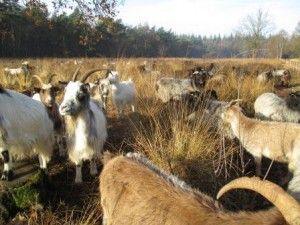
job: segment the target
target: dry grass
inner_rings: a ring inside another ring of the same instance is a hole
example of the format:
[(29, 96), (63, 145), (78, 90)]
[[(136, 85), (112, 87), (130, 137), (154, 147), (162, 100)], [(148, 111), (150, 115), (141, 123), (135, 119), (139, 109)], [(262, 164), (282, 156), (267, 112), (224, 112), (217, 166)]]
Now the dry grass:
[[(132, 150), (144, 153), (156, 164), (165, 170), (178, 176), (202, 191), (214, 196), (220, 187), (229, 180), (241, 175), (253, 173), (253, 163), (250, 158), (240, 153), (240, 146), (233, 141), (223, 139), (218, 133), (213, 130), (208, 122), (201, 117), (201, 109), (196, 123), (190, 124), (185, 123), (187, 112), (183, 106), (162, 105), (155, 97), (154, 85), (156, 80), (164, 76), (172, 76), (178, 71), (184, 70), (194, 65), (208, 66), (212, 61), (216, 64), (218, 73), (226, 74), (226, 79), (222, 85), (214, 87), (220, 99), (228, 101), (239, 98), (243, 100), (242, 106), (249, 115), (253, 114), (253, 104), (257, 96), (265, 92), (274, 90), (271, 83), (260, 85), (256, 83), (256, 73), (272, 68), (289, 68), (293, 75), (293, 82), (297, 83), (300, 72), (290, 61), (263, 59), (259, 60), (231, 59), (221, 60), (213, 59), (199, 60), (177, 59), (119, 59), (115, 60), (102, 58), (90, 58), (88, 59), (75, 59), (83, 62), (80, 66), (82, 72), (92, 68), (104, 67), (108, 64), (115, 62), (116, 68), (119, 72), (122, 80), (130, 78), (135, 82), (137, 91), (137, 112), (121, 119), (116, 119), (114, 107), (109, 103), (108, 116), (109, 138), (105, 149), (123, 151)], [(56, 204), (54, 211), (50, 206), (41, 212), (30, 211), (20, 215), (29, 224), (59, 225), (64, 224), (98, 224), (101, 219), (101, 210), (97, 204), (88, 202), (85, 207), (79, 206), (75, 207), (66, 205), (63, 209)], [(74, 59), (27, 59), (35, 68), (33, 73), (39, 75), (44, 79), (51, 74), (58, 74), (54, 81), (63, 80), (68, 80), (77, 67), (74, 63)], [(0, 77), (3, 85), (19, 90), (30, 87), (34, 84), (31, 80), (26, 84), (21, 80), (11, 87), (3, 74), (3, 67), (15, 67), (20, 65), (21, 60), (11, 60), (1, 59), (0, 64)], [(157, 64), (157, 72), (152, 74), (142, 74), (137, 68), (144, 60), (153, 61)], [(235, 196), (226, 204), (232, 208), (241, 208), (249, 197), (243, 193)], [(104, 75), (100, 73), (96, 76), (89, 78), (93, 80)], [(93, 201), (99, 202), (96, 196)], [(126, 143), (126, 147), (119, 142)], [(250, 75), (243, 76), (246, 72)], [(258, 207), (257, 203), (254, 208)]]

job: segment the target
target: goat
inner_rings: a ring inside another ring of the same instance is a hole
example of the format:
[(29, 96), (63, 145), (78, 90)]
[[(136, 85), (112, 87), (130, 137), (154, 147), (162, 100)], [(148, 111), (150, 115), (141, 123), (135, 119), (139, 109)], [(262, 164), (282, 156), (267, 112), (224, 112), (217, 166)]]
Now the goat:
[(156, 92), (157, 97), (164, 103), (166, 103), (170, 101), (171, 100), (180, 100), (183, 96), (192, 92), (202, 92), (206, 82), (208, 78), (208, 74), (201, 74), (197, 72), (194, 73), (194, 74), (189, 77), (191, 78), (183, 79), (179, 79), (164, 77), (160, 79), (157, 81), (155, 86)]
[(126, 81), (119, 81), (119, 75), (117, 71), (109, 71), (106, 79), (110, 82), (112, 90), (112, 99), (113, 103), (117, 109), (118, 111), (118, 115), (122, 115), (123, 113), (124, 108), (128, 105), (130, 105), (133, 113), (135, 110), (135, 87), (134, 82), (130, 79)]
[(288, 87), (291, 80), (291, 75), (289, 71), (287, 70), (282, 69), (280, 70), (276, 70), (272, 71), (272, 74), (275, 80), (275, 84), (279, 87)]
[(64, 144), (64, 122), (62, 118), (59, 113), (59, 107), (57, 103), (56, 102), (56, 98), (57, 92), (61, 89), (57, 86), (55, 86), (51, 84), (53, 77), (57, 75), (53, 74), (48, 78), (48, 82), (44, 83), (40, 77), (36, 75), (33, 75), (33, 79), (34, 78), (39, 82), (39, 86), (38, 87), (34, 87), (35, 93), (32, 97), (33, 99), (38, 101), (44, 104), (50, 117), (54, 124), (55, 137), (56, 143), (58, 147), (60, 157), (65, 155), (64, 147), (63, 142)]
[(83, 160), (90, 160), (90, 175), (97, 175), (97, 170), (96, 159), (102, 156), (102, 149), (107, 136), (106, 119), (102, 110), (96, 102), (90, 99), (90, 90), (89, 85), (84, 83), (89, 76), (95, 72), (102, 69), (96, 69), (89, 71), (83, 75), (80, 81), (76, 81), (79, 69), (77, 69), (73, 76), (71, 81), (66, 85), (64, 97), (59, 109), (60, 114), (65, 118), (67, 138), (68, 154), (70, 159), (76, 166), (76, 173), (75, 182), (78, 183), (82, 182), (82, 166)]
[(233, 139), (234, 137), (231, 131), (225, 126), (224, 125), (221, 118), (221, 115), (228, 102), (222, 101), (220, 101), (216, 99), (207, 99), (203, 104), (204, 109), (202, 113), (202, 114), (199, 115), (196, 111), (192, 113), (187, 116), (186, 121), (190, 122), (191, 123), (197, 122), (197, 117), (199, 117), (201, 122), (208, 122), (210, 126), (213, 130), (217, 132), (221, 132), (222, 134), (228, 138)]
[(10, 180), (13, 178), (12, 161), (12, 156), (16, 156), (22, 158), (36, 154), (38, 154), (40, 162), (40, 169), (47, 169), (47, 163), (50, 159), (52, 155), (52, 150), (54, 139), (53, 123), (50, 119), (45, 106), (27, 96), (12, 90), (0, 88), (0, 151), (4, 160), (4, 168), (1, 180)]
[(255, 114), (256, 117), (260, 119), (264, 119), (276, 121), (291, 122), (298, 123), (300, 120), (300, 96), (298, 92), (294, 92), (296, 93), (290, 93), (286, 99), (280, 97), (273, 93), (265, 93), (259, 96), (256, 100), (254, 104)]
[(260, 74), (257, 77), (258, 82), (263, 83), (264, 83), (273, 79), (274, 81), (274, 86), (277, 87), (288, 87), (291, 79), (291, 75), (289, 71), (287, 70), (270, 70), (272, 71), (267, 71)]
[[(155, 224), (178, 225), (186, 224), (193, 225), (242, 225), (251, 224), (270, 225), (288, 225), (284, 218), (292, 225), (297, 225), (290, 221), (300, 216), (299, 205), (294, 201), (281, 189), (270, 182), (259, 182), (253, 179), (247, 187), (252, 190), (259, 192), (274, 204), (279, 209), (273, 208), (268, 210), (256, 212), (227, 212), (210, 197), (188, 186), (185, 182), (180, 180), (173, 175), (169, 176), (151, 163), (151, 162), (137, 154), (129, 154), (112, 158), (112, 155), (104, 154), (104, 167), (100, 176), (100, 185), (101, 203), (103, 210), (103, 225), (123, 225), (128, 224), (135, 225), (139, 224), (150, 225)], [(241, 185), (247, 186), (243, 182)], [(275, 192), (279, 196), (274, 196)], [(294, 207), (295, 210), (289, 210)]]
[(100, 91), (101, 93), (98, 81), (95, 82), (90, 82), (88, 83), (90, 90), (90, 98), (95, 102), (104, 110), (105, 110), (104, 103), (102, 101), (102, 97)]
[(230, 125), (232, 131), (235, 137), (238, 138), (243, 147), (254, 157), (256, 164), (256, 174), (261, 176), (261, 164), (262, 156), (281, 162), (288, 163), (289, 170), (292, 172), (300, 166), (300, 125), (294, 123), (290, 123), (269, 121), (261, 121), (249, 118), (244, 115), (239, 107), (235, 105), (236, 101), (232, 101), (226, 106), (221, 115), (222, 120)]
[[(104, 109), (107, 110), (107, 103), (109, 94), (110, 86), (110, 81), (106, 78), (104, 79), (99, 79), (95, 84), (91, 86), (91, 93), (95, 93), (93, 94), (98, 97), (95, 98), (102, 104)], [(93, 96), (92, 94), (91, 96)]]
[(15, 82), (15, 78), (22, 74), (24, 75), (24, 79), (25, 85), (27, 81), (27, 77), (30, 73), (30, 70), (34, 67), (29, 66), (29, 64), (26, 60), (25, 62), (23, 62), (21, 67), (15, 68), (7, 68), (9, 67), (4, 68), (4, 72), (6, 75), (7, 79), (8, 79), (10, 84), (15, 84), (11, 81), (14, 80)]

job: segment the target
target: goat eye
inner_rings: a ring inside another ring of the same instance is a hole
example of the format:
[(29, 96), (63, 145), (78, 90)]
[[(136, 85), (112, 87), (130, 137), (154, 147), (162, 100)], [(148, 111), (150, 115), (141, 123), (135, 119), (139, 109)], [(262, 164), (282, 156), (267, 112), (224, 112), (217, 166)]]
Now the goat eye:
[(77, 96), (78, 100), (81, 101), (84, 99), (85, 95), (83, 93), (79, 93)]

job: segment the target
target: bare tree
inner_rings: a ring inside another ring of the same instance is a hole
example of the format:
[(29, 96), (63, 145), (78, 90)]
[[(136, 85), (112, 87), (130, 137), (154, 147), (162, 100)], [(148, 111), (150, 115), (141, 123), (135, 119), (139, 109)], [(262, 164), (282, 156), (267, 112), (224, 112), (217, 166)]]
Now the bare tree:
[(294, 35), (295, 34), (296, 35), (300, 35), (300, 21), (299, 21), (295, 29)]
[(270, 37), (269, 38), (268, 43), (268, 47), (269, 53), (271, 57), (282, 58), (284, 48), (285, 48), (288, 41), (288, 34), (285, 30), (281, 30), (276, 34)]
[(242, 36), (246, 43), (247, 50), (251, 51), (252, 53), (252, 57), (257, 57), (258, 50), (262, 48), (262, 46), (263, 42), (266, 36), (269, 34), (273, 27), (267, 12), (263, 12), (260, 8), (256, 13), (255, 15), (249, 15), (245, 17), (241, 24), (239, 29), (238, 34)]

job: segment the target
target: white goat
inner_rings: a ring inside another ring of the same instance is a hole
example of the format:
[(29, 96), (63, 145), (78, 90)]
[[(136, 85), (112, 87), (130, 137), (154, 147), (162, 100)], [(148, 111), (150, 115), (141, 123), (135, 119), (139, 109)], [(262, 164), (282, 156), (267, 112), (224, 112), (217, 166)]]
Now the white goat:
[(229, 123), (232, 131), (235, 137), (238, 138), (243, 147), (251, 154), (253, 155), (256, 163), (256, 174), (261, 176), (261, 164), (262, 156), (281, 162), (288, 163), (289, 170), (292, 172), (296, 169), (300, 167), (300, 125), (294, 123), (290, 123), (269, 121), (261, 121), (249, 118), (244, 115), (239, 107), (234, 105), (235, 101), (233, 101), (229, 104), (228, 104), (221, 115), (222, 118), (225, 123)]
[(130, 79), (126, 81), (119, 81), (119, 75), (117, 71), (109, 71), (107, 77), (111, 85), (112, 89), (112, 97), (113, 103), (117, 109), (118, 110), (118, 114), (121, 115), (123, 114), (123, 111), (127, 105), (130, 105), (133, 112), (135, 111), (135, 87), (134, 82)]
[(52, 150), (54, 139), (53, 123), (49, 117), (45, 107), (38, 102), (27, 96), (11, 90), (0, 88), (0, 151), (4, 159), (4, 169), (2, 179), (6, 180), (10, 180), (13, 175), (11, 164), (12, 164), (11, 157), (14, 156), (22, 158), (36, 154), (38, 154), (40, 162), (40, 169), (47, 169), (47, 163), (50, 159), (52, 155)]
[(10, 84), (14, 84), (15, 82), (15, 80), (18, 76), (23, 74), (24, 76), (24, 80), (26, 84), (26, 81), (27, 77), (30, 72), (29, 69), (32, 67), (30, 67), (28, 62), (26, 61), (24, 62), (23, 62), (21, 67), (15, 68), (7, 68), (9, 67), (4, 68), (4, 73), (5, 73), (8, 80)]
[(180, 180), (176, 177), (165, 173), (146, 159), (136, 154), (127, 154), (127, 156), (118, 156), (113, 158), (105, 153), (103, 162), (104, 167), (100, 176), (100, 183), (101, 203), (103, 210), (103, 225), (152, 225), (156, 224), (175, 225), (251, 225), (255, 224), (266, 225), (298, 225), (300, 221), (300, 205), (280, 187), (268, 181), (262, 181), (256, 178), (241, 178), (226, 186), (218, 193), (218, 199), (225, 192), (233, 188), (244, 188), (256, 191), (264, 196), (277, 207), (256, 212), (230, 212), (226, 211), (215, 201), (210, 197), (190, 187), (185, 182)]
[(256, 117), (260, 119), (264, 119), (276, 121), (291, 122), (298, 123), (300, 120), (300, 96), (296, 93), (290, 93), (286, 100), (280, 97), (273, 93), (264, 93), (257, 98), (254, 104), (255, 114)]
[(82, 182), (82, 166), (83, 160), (90, 160), (90, 175), (97, 175), (97, 170), (96, 159), (101, 158), (104, 143), (107, 137), (106, 119), (102, 110), (97, 103), (90, 99), (90, 90), (89, 85), (84, 83), (87, 78), (93, 73), (100, 69), (96, 69), (88, 72), (82, 77), (80, 81), (76, 81), (78, 69), (74, 74), (72, 79), (65, 88), (64, 98), (59, 108), (60, 113), (64, 116), (66, 125), (67, 136), (68, 154), (71, 161), (75, 163), (76, 167), (76, 175), (75, 182), (77, 183)]

